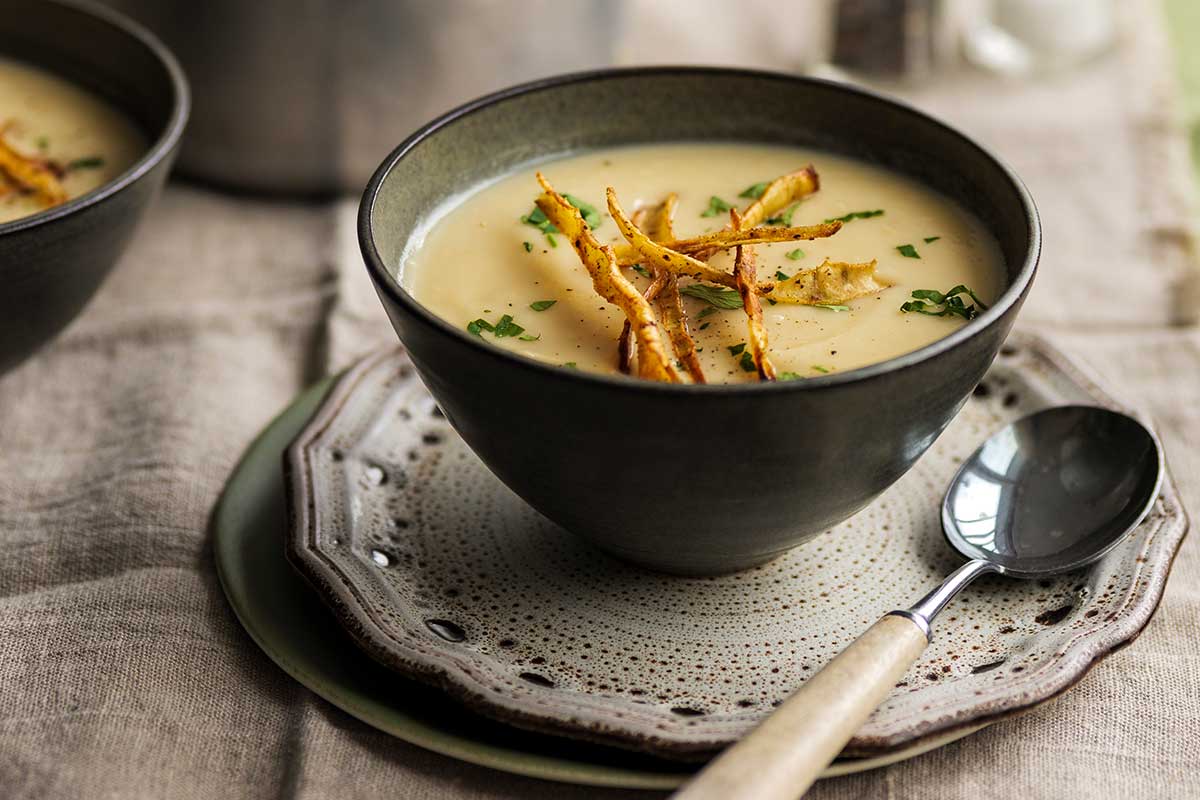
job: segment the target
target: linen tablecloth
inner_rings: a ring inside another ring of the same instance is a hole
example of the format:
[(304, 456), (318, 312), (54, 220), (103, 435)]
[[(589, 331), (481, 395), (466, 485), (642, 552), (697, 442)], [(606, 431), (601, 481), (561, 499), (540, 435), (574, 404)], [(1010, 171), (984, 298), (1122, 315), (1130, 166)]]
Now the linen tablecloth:
[[(307, 692), (262, 655), (235, 621), (216, 580), (207, 524), (211, 508), (235, 462), (256, 433), (304, 386), (392, 336), (365, 281), (353, 239), (353, 200), (324, 204), (254, 200), (178, 183), (168, 188), (121, 264), (87, 311), (49, 348), (0, 381), (0, 798), (502, 798), (632, 797), (639, 793), (550, 784), (455, 762), (376, 732)], [(1185, 137), (1175, 116), (1165, 27), (1155, 4), (1138, 4), (1115, 54), (1075, 72), (1035, 84), (1004, 83), (970, 72), (906, 92), (909, 99), (949, 119), (996, 149), (1026, 178), (1044, 216), (1046, 244), (1040, 277), (1020, 321), (1097, 367), (1121, 395), (1155, 415), (1185, 502), (1200, 510), (1200, 331), (1184, 325), (1197, 311)], [(1200, 545), (1194, 537), (1183, 545), (1158, 614), (1135, 644), (1110, 656), (1062, 699), (931, 753), (891, 767), (817, 784), (814, 798), (1188, 798), (1200, 793)]]

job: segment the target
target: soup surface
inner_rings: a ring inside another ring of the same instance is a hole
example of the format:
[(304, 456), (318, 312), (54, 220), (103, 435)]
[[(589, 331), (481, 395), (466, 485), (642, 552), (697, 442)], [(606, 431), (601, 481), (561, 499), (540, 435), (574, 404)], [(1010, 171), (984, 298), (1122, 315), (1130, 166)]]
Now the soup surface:
[[(819, 151), (766, 145), (682, 143), (596, 150), (524, 168), (488, 185), (472, 188), (435, 211), (410, 242), (398, 265), (400, 282), (419, 302), (452, 324), (466, 328), (477, 319), (494, 327), (506, 314), (523, 332), (505, 337), (474, 327), (484, 341), (553, 364), (607, 373), (618, 372), (617, 342), (625, 317), (599, 296), (569, 241), (524, 222), (540, 190), (533, 173), (539, 168), (560, 193), (570, 193), (573, 203), (589, 203), (601, 214), (593, 232), (603, 244), (624, 242), (605, 206), (605, 187), (613, 186), (626, 211), (659, 203), (669, 191), (679, 193), (674, 232), (681, 238), (721, 229), (730, 219), (722, 205), (742, 208), (751, 202), (751, 187), (812, 163), (820, 177), (820, 189), (798, 203), (790, 224), (810, 225), (860, 212), (828, 239), (754, 245), (760, 281), (819, 266), (826, 258), (836, 262), (878, 262), (877, 274), (892, 286), (832, 307), (762, 303), (771, 360), (786, 378), (813, 377), (882, 361), (924, 346), (966, 324), (963, 315), (936, 316), (900, 310), (915, 289), (945, 291), (964, 284), (989, 306), (1005, 287), (1003, 264), (998, 244), (974, 216), (941, 194), (886, 169)], [(741, 307), (721, 309), (699, 298), (684, 296), (689, 325), (708, 383), (758, 380), (746, 363), (747, 317)], [(709, 263), (731, 270), (732, 253), (718, 253)], [(628, 268), (624, 272), (641, 291), (650, 280)]]
[(44, 70), (0, 56), (0, 224), (36, 213), (96, 189), (126, 171), (148, 147), (144, 136), (126, 116), (94, 94)]

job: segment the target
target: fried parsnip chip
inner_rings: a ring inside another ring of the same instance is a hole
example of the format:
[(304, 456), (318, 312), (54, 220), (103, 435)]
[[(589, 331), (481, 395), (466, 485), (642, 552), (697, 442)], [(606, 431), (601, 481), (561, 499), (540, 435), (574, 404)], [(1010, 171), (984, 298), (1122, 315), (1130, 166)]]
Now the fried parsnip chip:
[[(695, 383), (706, 383), (696, 351), (695, 343), (688, 330), (685, 311), (675, 275), (659, 266), (653, 273), (653, 279), (644, 292), (644, 297), (651, 303), (660, 323), (670, 338), (678, 363), (682, 365)], [(657, 242), (674, 238), (672, 225), (678, 197), (672, 192), (660, 205), (654, 208), (650, 225), (644, 225), (648, 209), (643, 208), (635, 211), (631, 217), (632, 225), (648, 231), (648, 235)], [(627, 374), (630, 370), (633, 349), (630, 324), (626, 320), (618, 345), (619, 369)]]
[[(627, 317), (623, 325), (621, 333), (618, 338), (618, 370), (624, 374), (631, 373), (634, 350), (631, 325)], [(640, 228), (642, 227), (647, 213), (647, 208), (639, 208), (634, 211), (631, 217), (632, 224)], [(656, 294), (659, 288), (657, 280), (652, 282), (642, 295), (650, 302), (652, 293)]]
[[(631, 372), (634, 349), (631, 324), (627, 318), (623, 325), (621, 333), (618, 338), (618, 370), (624, 374), (628, 374)], [(648, 211), (647, 207), (634, 210), (631, 219), (632, 223), (639, 228), (643, 228)], [(661, 283), (655, 278), (643, 293), (648, 302), (652, 301), (661, 287)]]
[(568, 237), (593, 280), (593, 285), (598, 294), (621, 309), (632, 324), (638, 345), (639, 376), (645, 378), (667, 382), (677, 382), (679, 377), (667, 356), (652, 309), (646, 300), (619, 270), (612, 248), (601, 245), (585, 222), (579, 210), (553, 189), (543, 174), (538, 171), (537, 179), (544, 192), (536, 199), (536, 205), (562, 234)]
[(712, 267), (701, 261), (675, 251), (666, 246), (656, 243), (630, 220), (619, 203), (613, 188), (609, 187), (607, 191), (608, 208), (620, 232), (633, 248), (637, 255), (631, 263), (642, 263), (654, 267), (661, 267), (677, 275), (689, 277), (733, 287), (733, 275)]
[(820, 266), (800, 271), (786, 280), (776, 283), (772, 289), (762, 294), (776, 302), (805, 305), (837, 305), (861, 297), (875, 294), (893, 285), (875, 274), (876, 260), (860, 263), (832, 262), (826, 259)]
[[(742, 226), (744, 230), (753, 229), (785, 210), (790, 205), (817, 191), (820, 187), (819, 175), (811, 164), (799, 170), (780, 176), (769, 183), (761, 195), (742, 212)], [(684, 250), (702, 261), (707, 261), (715, 252), (731, 245), (719, 243), (698, 251)], [(812, 236), (794, 236), (795, 239), (816, 238), (833, 235), (841, 227), (830, 229), (825, 226), (833, 223), (810, 227), (819, 234)], [(786, 223), (789, 228), (779, 232), (784, 234), (790, 231), (790, 214)], [(787, 237), (764, 241), (788, 241)]]
[[(744, 310), (747, 316), (749, 350), (760, 379), (771, 381), (776, 380), (776, 371), (767, 354), (768, 339), (757, 289), (757, 268), (751, 245), (737, 245), (735, 252), (734, 274), (736, 287), (742, 298)], [(731, 212), (731, 226), (735, 232), (740, 230), (743, 223), (739, 213), (734, 208)]]
[(50, 207), (66, 202), (68, 197), (57, 176), (49, 164), (41, 159), (25, 156), (8, 145), (4, 138), (4, 127), (0, 127), (0, 173), (19, 190), (32, 193), (43, 206)]
[[(706, 383), (696, 351), (695, 343), (690, 334), (676, 274), (660, 266), (655, 266), (654, 280), (647, 292), (647, 298), (651, 301), (661, 323), (670, 338), (676, 357), (695, 383)], [(677, 194), (671, 193), (657, 209), (648, 233), (654, 241), (674, 240), (673, 219), (677, 204)]]
[(742, 224), (744, 228), (752, 228), (759, 225), (793, 203), (819, 190), (821, 182), (815, 169), (811, 164), (801, 169), (781, 176), (770, 182), (762, 194), (742, 212)]
[[(681, 240), (669, 240), (660, 244), (670, 250), (702, 260), (710, 257), (715, 252), (741, 245), (773, 243), (827, 238), (837, 233), (843, 226), (843, 222), (835, 221), (809, 226), (783, 227), (770, 227), (762, 226), (735, 231), (727, 229)], [(632, 244), (616, 247), (619, 263), (624, 267), (640, 262), (642, 256)]]

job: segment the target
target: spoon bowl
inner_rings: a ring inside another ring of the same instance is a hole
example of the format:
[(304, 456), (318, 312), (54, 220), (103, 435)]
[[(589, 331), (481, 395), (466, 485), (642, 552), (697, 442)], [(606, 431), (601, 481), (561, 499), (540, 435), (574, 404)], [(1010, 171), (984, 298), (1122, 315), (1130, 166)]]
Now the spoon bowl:
[(942, 527), (949, 543), (967, 558), (987, 561), (1000, 573), (1025, 579), (1075, 570), (1100, 559), (1146, 516), (1158, 495), (1163, 472), (1161, 450), (1152, 432), (1126, 414), (1090, 406), (1061, 406), (1024, 417), (993, 435), (965, 462), (956, 475), (942, 505)]

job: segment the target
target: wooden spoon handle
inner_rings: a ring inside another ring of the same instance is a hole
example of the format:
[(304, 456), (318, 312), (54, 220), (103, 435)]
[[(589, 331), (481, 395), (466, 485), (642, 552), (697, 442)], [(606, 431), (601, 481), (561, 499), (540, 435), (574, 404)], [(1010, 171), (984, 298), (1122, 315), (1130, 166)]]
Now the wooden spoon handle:
[(678, 800), (734, 800), (741, 797), (757, 800), (791, 800), (802, 795), (860, 727), (925, 648), (928, 640), (923, 629), (905, 616), (887, 614), (810, 679), (758, 727), (721, 754), (675, 795)]

